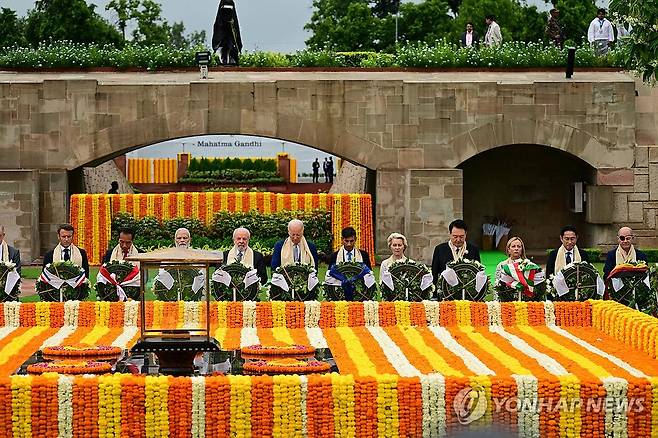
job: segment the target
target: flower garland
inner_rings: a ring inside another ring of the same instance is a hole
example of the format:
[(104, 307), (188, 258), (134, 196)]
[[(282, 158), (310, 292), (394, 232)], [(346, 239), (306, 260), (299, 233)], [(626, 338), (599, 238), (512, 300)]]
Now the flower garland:
[(28, 365), (26, 369), (28, 373), (33, 374), (53, 373), (68, 374), (97, 374), (109, 372), (111, 369), (111, 364), (107, 362), (103, 362), (83, 360), (60, 360), (62, 361), (44, 362), (38, 362), (34, 364)]
[(259, 356), (288, 356), (292, 355), (296, 356), (307, 355), (313, 355), (316, 350), (314, 346), (294, 344), (293, 345), (271, 346), (266, 346), (259, 344), (241, 347), (241, 353), (243, 354)]
[(117, 347), (105, 345), (96, 345), (92, 346), (86, 345), (56, 345), (54, 346), (49, 346), (42, 349), (44, 355), (60, 357), (77, 357), (92, 356), (96, 357), (107, 356), (116, 356), (120, 354), (122, 350)]
[(327, 372), (330, 368), (330, 364), (324, 361), (310, 360), (309, 361), (296, 359), (282, 358), (283, 359), (263, 360), (252, 360), (248, 361), (243, 364), (243, 371), (247, 373), (262, 374), (296, 374), (319, 373)]
[(164, 438), (169, 436), (168, 394), (169, 384), (169, 377), (165, 376), (146, 376), (145, 379), (145, 429), (147, 438)]

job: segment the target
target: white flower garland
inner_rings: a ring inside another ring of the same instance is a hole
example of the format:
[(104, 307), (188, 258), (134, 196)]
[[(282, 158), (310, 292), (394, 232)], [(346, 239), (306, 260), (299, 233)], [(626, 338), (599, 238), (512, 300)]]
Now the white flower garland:
[(440, 307), (439, 302), (435, 301), (424, 300), (422, 302), (424, 307), (426, 319), (429, 326), (440, 326)]
[(451, 351), (462, 359), (466, 367), (477, 375), (495, 375), (495, 372), (489, 368), (474, 355), (455, 340), (449, 332), (443, 327), (429, 327), (429, 329), (440, 342), (450, 351)]
[(305, 327), (318, 327), (321, 314), (320, 307), (320, 303), (317, 301), (305, 301)]
[(490, 326), (489, 328), (490, 332), (495, 333), (506, 339), (512, 346), (527, 356), (531, 357), (537, 361), (540, 366), (550, 373), (557, 376), (568, 375), (569, 373), (561, 364), (551, 357), (535, 349), (522, 339), (508, 332), (501, 326)]
[(605, 409), (605, 437), (627, 437), (627, 393), (628, 383), (625, 379), (613, 377), (602, 378), (603, 385), (606, 390)]
[(256, 301), (243, 301), (243, 327), (254, 328), (256, 327)]
[(555, 309), (554, 303), (551, 301), (544, 301), (545, 323), (546, 326), (555, 326), (556, 324)]
[(548, 328), (557, 334), (562, 336), (581, 346), (591, 352), (608, 360), (635, 377), (642, 378), (650, 378), (646, 374), (617, 357), (611, 355), (603, 351), (591, 344), (563, 329), (557, 326), (549, 326)]
[(73, 377), (59, 374), (58, 381), (58, 430), (60, 438), (73, 438), (73, 405), (72, 401), (73, 393)]
[(128, 301), (124, 303), (124, 327), (137, 327), (139, 311), (139, 305), (140, 305), (139, 301)]
[(64, 325), (72, 326), (77, 327), (79, 319), (79, 309), (80, 301), (66, 301), (64, 304)]
[(502, 321), (501, 308), (500, 302), (496, 301), (490, 301), (486, 302), (488, 314), (489, 326), (502, 326), (503, 325)]
[(374, 326), (375, 327), (379, 326), (379, 310), (378, 312), (379, 303), (376, 301), (363, 301), (364, 309), (364, 314), (365, 326), (368, 327)]
[(70, 335), (76, 331), (77, 327), (65, 325), (59, 329), (57, 333), (45, 340), (40, 347), (40, 349), (53, 346), (61, 345), (64, 340), (70, 336)]
[(423, 424), (422, 428), (423, 438), (435, 438), (447, 436), (446, 423), (445, 386), (445, 379), (443, 375), (439, 374), (429, 374), (420, 376), (422, 395), (422, 400)]
[(200, 315), (201, 303), (194, 301), (184, 301), (183, 304), (183, 324), (182, 328), (187, 329), (194, 329), (200, 327)]
[(205, 438), (205, 419), (206, 415), (205, 398), (205, 378), (202, 376), (195, 376), (191, 378), (192, 382), (192, 417), (191, 432), (192, 438)]
[(306, 375), (299, 376), (300, 380), (301, 411), (302, 436), (308, 436), (307, 427), (307, 407), (308, 385), (308, 379)]
[(259, 338), (257, 334), (257, 328), (242, 328), (240, 338), (240, 347), (244, 347), (254, 345), (260, 344)]
[(128, 348), (128, 343), (136, 336), (140, 329), (135, 326), (124, 327), (122, 334), (117, 337), (112, 343), (111, 345), (117, 347), (124, 349)]
[(311, 346), (318, 348), (328, 348), (328, 345), (321, 328), (317, 327), (306, 327), (305, 330)]
[(523, 375), (512, 375), (516, 382), (517, 388), (517, 414), (518, 436), (526, 438), (540, 438), (540, 417), (538, 401), (538, 381), (535, 376)]
[(422, 373), (412, 365), (396, 343), (390, 338), (383, 328), (379, 327), (374, 327), (368, 326), (367, 329), (379, 345), (389, 362), (395, 369), (400, 376), (405, 377), (420, 376)]
[(4, 308), (5, 326), (16, 327), (20, 327), (20, 309), (21, 303), (17, 301), (13, 302), (4, 302)]

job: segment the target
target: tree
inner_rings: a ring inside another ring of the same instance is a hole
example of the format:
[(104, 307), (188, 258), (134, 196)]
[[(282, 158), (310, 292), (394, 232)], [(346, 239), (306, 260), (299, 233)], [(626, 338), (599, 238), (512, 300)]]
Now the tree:
[(628, 68), (638, 71), (646, 82), (655, 83), (658, 69), (658, 33), (655, 27), (658, 22), (658, 5), (654, 2), (650, 2), (643, 0), (611, 0), (610, 7), (613, 16), (617, 16), (619, 20), (629, 24), (632, 28), (629, 40), (625, 43), (629, 49)]
[(26, 21), (25, 36), (29, 43), (36, 45), (42, 41), (55, 40), (69, 40), (74, 42), (87, 43), (95, 42), (102, 44), (122, 44), (121, 36), (113, 26), (96, 13), (94, 5), (89, 5), (83, 0), (37, 0), (34, 9), (29, 11)]
[(401, 40), (413, 42), (418, 41), (422, 41), (430, 43), (443, 38), (452, 26), (452, 20), (448, 14), (449, 4), (444, 0), (427, 0), (421, 3), (404, 3), (401, 8), (401, 16), (399, 26)]
[(595, 17), (598, 9), (593, 0), (556, 0), (553, 4), (555, 8), (560, 11), (560, 16), (559, 20), (563, 27), (565, 32), (565, 37), (570, 40), (575, 44), (579, 44), (586, 41), (587, 31), (590, 23)]
[(195, 31), (185, 37), (185, 27), (183, 22), (176, 22), (171, 26), (170, 35), (170, 44), (175, 47), (180, 49), (189, 48), (202, 47), (206, 45), (207, 39), (207, 35), (205, 31)]
[(140, 4), (134, 11), (134, 17), (137, 21), (137, 27), (132, 34), (134, 41), (147, 45), (166, 44), (170, 41), (171, 29), (168, 23), (161, 16), (161, 5), (153, 0), (141, 0)]
[(397, 13), (400, 7), (400, 0), (375, 0), (371, 2), (371, 9), (373, 13), (376, 17), (381, 19), (386, 17)]
[(23, 29), (24, 25), (23, 21), (17, 17), (16, 12), (8, 8), (2, 8), (0, 11), (0, 48), (14, 46), (24, 46), (26, 42)]
[(135, 18), (134, 15), (139, 5), (139, 0), (111, 0), (105, 7), (106, 11), (113, 10), (117, 13), (117, 24), (124, 40), (126, 39), (126, 30), (127, 24), (131, 19)]
[(305, 28), (311, 31), (312, 35), (306, 42), (307, 46), (316, 49), (324, 49), (340, 51), (365, 50), (373, 49), (379, 33), (377, 27), (378, 21), (373, 15), (367, 0), (314, 0), (313, 4), (314, 10), (310, 23), (306, 24)]

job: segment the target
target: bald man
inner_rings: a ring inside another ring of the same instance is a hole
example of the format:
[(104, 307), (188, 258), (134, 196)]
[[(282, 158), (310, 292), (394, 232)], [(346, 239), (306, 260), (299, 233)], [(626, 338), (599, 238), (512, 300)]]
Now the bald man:
[(648, 261), (646, 254), (639, 250), (635, 249), (633, 242), (634, 237), (632, 229), (629, 227), (621, 227), (617, 234), (618, 246), (607, 253), (606, 261), (604, 267), (604, 279), (607, 279), (610, 272), (614, 269), (616, 265), (628, 262)]

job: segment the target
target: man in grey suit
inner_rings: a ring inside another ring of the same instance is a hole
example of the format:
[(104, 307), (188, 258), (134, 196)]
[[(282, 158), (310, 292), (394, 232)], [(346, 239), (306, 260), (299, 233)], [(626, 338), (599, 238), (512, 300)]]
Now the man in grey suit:
[(5, 240), (5, 229), (3, 225), (0, 225), (0, 261), (5, 262), (10, 262), (15, 264), (17, 272), (20, 274), (21, 270), (20, 251), (11, 246), (9, 246)]

